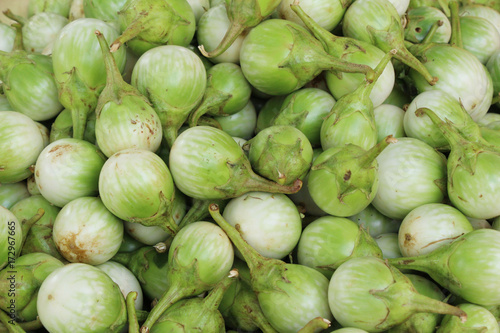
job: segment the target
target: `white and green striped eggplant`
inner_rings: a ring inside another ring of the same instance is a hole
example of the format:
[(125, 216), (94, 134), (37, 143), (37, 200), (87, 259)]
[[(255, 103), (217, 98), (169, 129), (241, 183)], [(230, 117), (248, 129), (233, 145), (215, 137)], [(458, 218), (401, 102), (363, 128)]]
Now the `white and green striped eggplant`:
[(372, 204), (381, 214), (394, 219), (402, 219), (413, 209), (423, 204), (430, 203), (439, 203), (444, 200), (446, 193), (446, 157), (427, 144), (417, 139), (411, 138), (398, 138), (398, 142), (391, 144), (381, 152), (377, 158), (378, 166), (379, 187)]
[(192, 297), (214, 288), (223, 278), (228, 276), (233, 264), (234, 256), (233, 245), (223, 230), (214, 223), (203, 221), (199, 221), (190, 224), (181, 229), (172, 242), (168, 256), (168, 269), (165, 278), (170, 283), (169, 287), (155, 306), (150, 312), (146, 320), (141, 327), (141, 332), (149, 332), (160, 316), (176, 302), (188, 297)]
[(462, 104), (465, 109), (475, 121), (479, 120), (490, 108), (493, 94), (493, 85), (485, 67), (473, 54), (468, 51), (458, 47), (445, 44), (432, 44), (415, 45), (409, 49), (417, 58), (421, 59), (424, 65), (432, 75), (439, 77), (439, 81), (433, 86), (428, 85), (426, 81), (420, 74), (413, 70), (410, 70), (409, 75), (413, 84), (419, 93), (431, 90), (440, 90), (449, 94)]
[(269, 180), (258, 175), (252, 170), (250, 162), (241, 148), (231, 136), (222, 130), (207, 126), (196, 126), (187, 129), (179, 135), (171, 149), (169, 159), (169, 164), (176, 187), (187, 196), (198, 199), (225, 199), (237, 197), (251, 191), (261, 191), (275, 193), (293, 193), (299, 191), (302, 182), (298, 180), (290, 186), (285, 186)]
[(403, 323), (412, 315), (419, 312), (427, 312), (454, 315), (465, 321), (467, 317), (464, 311), (458, 308), (430, 297), (418, 293), (408, 277), (382, 259), (371, 256), (350, 259), (338, 267), (330, 280), (328, 292), (329, 303), (336, 320), (344, 327), (354, 327), (366, 330), (370, 332), (382, 332)]
[(441, 246), (449, 243), (462, 235), (474, 230), (467, 217), (458, 210), (452, 206), (440, 203), (432, 203), (430, 204), (425, 204), (414, 209), (403, 219), (398, 232), (398, 237), (399, 247), (402, 255), (407, 257), (423, 255), (428, 253)]
[[(366, 42), (347, 37), (339, 37), (334, 35), (322, 27), (316, 22), (304, 11), (300, 5), (293, 3), (291, 8), (300, 18), (305, 25), (322, 44), (326, 51), (331, 55), (350, 62), (375, 68), (383, 58), (385, 54), (382, 50)], [(325, 75), (326, 82), (328, 89), (335, 98), (339, 99), (343, 96), (353, 91), (357, 88), (364, 82), (365, 76), (359, 73), (350, 73), (346, 72), (340, 74), (329, 70)], [(374, 106), (380, 105), (389, 95), (393, 88), (395, 79), (394, 67), (390, 61), (378, 79), (370, 93), (370, 98)]]
[(455, 295), (469, 302), (479, 305), (490, 306), (500, 303), (500, 271), (499, 267), (500, 259), (500, 231), (492, 229), (478, 229), (465, 234), (448, 244), (444, 245), (425, 255), (413, 257), (407, 257), (388, 259), (389, 264), (401, 269), (409, 269), (427, 273), (435, 282)]
[(208, 52), (202, 44), (199, 48), (202, 54), (208, 58), (217, 57), (227, 50), (239, 36), (243, 34), (245, 30), (258, 26), (261, 22), (271, 15), (279, 5), (281, 1), (279, 0), (227, 0), (225, 4), (227, 16), (229, 20), (229, 26), (219, 44)]
[(131, 148), (117, 152), (108, 159), (104, 165), (99, 176), (99, 194), (105, 206), (115, 215), (124, 220), (149, 226), (155, 225), (161, 227), (165, 231), (171, 234), (175, 234), (178, 228), (173, 218), (173, 201), (175, 193), (173, 180), (169, 169), (163, 160), (153, 152), (147, 150)]
[[(89, 113), (94, 112), (98, 97), (106, 82), (106, 74), (105, 65), (98, 40), (95, 36), (95, 31), (98, 30), (105, 36), (106, 40), (114, 40), (118, 35), (118, 31), (110, 25), (101, 20), (92, 18), (81, 18), (70, 22), (60, 32), (54, 42), (52, 53), (53, 67), (59, 93), (59, 100), (64, 107), (72, 111), (73, 137), (77, 139), (83, 138)], [(124, 47), (113, 54), (120, 71), (125, 68), (126, 54)]]
[(486, 64), (491, 56), (500, 49), (500, 33), (494, 25), (484, 18), (472, 16), (464, 16), (459, 18), (460, 22), (460, 28), (463, 46), (464, 49), (469, 51), (477, 57), (482, 64)]
[(349, 72), (366, 73), (372, 70), (368, 66), (351, 63), (330, 55), (324, 49), (320, 42), (311, 35), (306, 28), (290, 21), (279, 19), (269, 19), (261, 23), (250, 31), (243, 42), (240, 52), (240, 64), (245, 76), (252, 86), (261, 92), (271, 95), (283, 95), (288, 94), (302, 87), (324, 70), (333, 70), (341, 72)]
[(134, 87), (124, 81), (110, 52), (106, 41), (101, 33), (96, 32), (102, 51), (107, 73), (107, 84), (99, 96), (98, 102), (95, 111), (96, 115), (95, 132), (97, 144), (102, 152), (108, 157), (123, 149), (135, 148), (148, 150), (155, 152), (160, 146), (162, 139), (162, 129), (159, 117), (147, 99)]
[[(334, 318), (329, 310), (327, 291), (328, 287), (328, 280), (324, 275), (312, 268), (298, 264), (290, 264), (280, 260), (263, 257), (244, 240), (239, 232), (226, 221), (219, 212), (218, 206), (214, 204), (209, 207), (211, 216), (230, 238), (232, 242), (242, 255), (250, 270), (250, 283), (257, 296), (262, 312), (276, 331), (286, 333), (297, 332), (314, 318), (321, 317), (330, 321)], [(280, 303), (284, 306), (275, 306)]]
[(72, 138), (58, 140), (48, 145), (39, 155), (35, 165), (35, 181), (43, 197), (56, 206), (61, 207), (75, 199), (86, 196), (94, 196), (98, 194), (98, 182), (100, 173), (105, 161), (105, 156), (98, 150), (96, 146), (86, 141)]
[(109, 332), (116, 333), (121, 332), (127, 322), (127, 313), (125, 305), (125, 300), (118, 286), (105, 272), (94, 266), (81, 263), (70, 263), (52, 272), (43, 282), (38, 293), (37, 307), (40, 320), (45, 328), (52, 332), (67, 332), (82, 333), (91, 331), (98, 332)]
[(170, 148), (178, 135), (178, 130), (187, 119), (190, 113), (199, 103), (203, 97), (206, 87), (207, 75), (202, 60), (192, 51), (185, 47), (174, 45), (164, 45), (149, 50), (140, 57), (133, 69), (131, 82), (152, 104), (161, 120), (163, 135)]
[[(231, 23), (228, 16), (225, 4), (220, 4), (216, 6), (212, 6), (199, 18), (196, 35), (199, 45), (203, 45), (206, 50), (212, 50), (216, 48), (222, 40)], [(211, 57), (210, 61), (215, 63), (228, 62), (238, 64), (239, 62), (241, 45), (246, 36), (247, 35), (241, 35), (236, 37), (230, 46), (223, 52), (220, 55)]]
[(382, 258), (382, 252), (374, 240), (365, 229), (349, 219), (330, 215), (318, 218), (304, 228), (297, 250), (297, 258), (299, 264), (311, 267), (320, 272), (330, 279), (334, 271), (343, 263), (355, 257), (372, 256)]
[(135, 55), (140, 56), (150, 49), (163, 45), (175, 45), (186, 46), (190, 44), (194, 36), (196, 28), (196, 22), (193, 10), (186, 0), (127, 0), (118, 13), (118, 21), (120, 28), (121, 35), (115, 39), (110, 46), (111, 51), (114, 52), (119, 49), (121, 45), (126, 43), (128, 47)]
[(421, 108), (417, 114), (428, 116), (439, 128), (447, 140), (451, 148), (447, 163), (447, 184), (448, 196), (453, 205), (468, 217), (488, 219), (500, 216), (500, 207), (496, 204), (500, 199), (500, 171), (497, 166), (500, 161), (500, 147), (490, 144), (482, 138), (479, 132), (465, 133), (451, 123), (442, 121), (432, 110)]
[(51, 119), (59, 113), (63, 108), (58, 98), (58, 87), (54, 79), (53, 62), (51, 57), (39, 54), (30, 54), (22, 50), (15, 50), (10, 53), (0, 52), (0, 78), (3, 82), (3, 89), (9, 103), (15, 111), (21, 112), (36, 121), (43, 121)]
[(0, 183), (14, 183), (28, 178), (33, 172), (30, 168), (36, 162), (39, 155), (45, 147), (44, 138), (36, 123), (30, 118), (22, 113), (11, 111), (0, 111)]

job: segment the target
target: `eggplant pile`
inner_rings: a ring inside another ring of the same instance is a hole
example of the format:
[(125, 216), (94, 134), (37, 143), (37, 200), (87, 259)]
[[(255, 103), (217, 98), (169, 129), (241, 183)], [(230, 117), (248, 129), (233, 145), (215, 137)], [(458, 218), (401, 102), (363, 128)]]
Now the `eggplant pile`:
[(0, 332), (79, 333), (97, 332), (162, 333), (172, 332), (355, 333), (378, 332), (395, 333), (500, 332), (500, 1), (492, 0), (24, 0), (5, 10), (0, 25)]

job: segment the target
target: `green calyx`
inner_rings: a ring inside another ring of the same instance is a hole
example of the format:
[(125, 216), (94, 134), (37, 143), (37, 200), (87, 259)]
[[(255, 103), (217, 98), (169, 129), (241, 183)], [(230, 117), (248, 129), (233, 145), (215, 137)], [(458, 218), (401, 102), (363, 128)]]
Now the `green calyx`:
[(200, 277), (197, 259), (194, 259), (188, 266), (183, 266), (179, 261), (177, 257), (177, 252), (179, 248), (178, 247), (170, 251), (174, 251), (172, 259), (169, 264), (166, 278), (169, 282), (170, 286), (149, 314), (140, 331), (142, 333), (148, 333), (150, 329), (165, 311), (170, 308), (173, 304), (182, 299), (187, 297), (196, 295), (211, 289), (213, 285), (204, 282)]
[(232, 226), (224, 219), (220, 213), (219, 208), (216, 204), (212, 204), (209, 208), (210, 214), (217, 224), (221, 227), (231, 240), (236, 247), (241, 253), (250, 270), (252, 288), (257, 294), (263, 292), (284, 292), (277, 286), (281, 282), (290, 282), (286, 277), (287, 273), (286, 265), (284, 261), (264, 257), (261, 255), (244, 240), (238, 230)]
[(149, 105), (150, 104), (146, 97), (141, 94), (136, 88), (124, 81), (114, 58), (109, 50), (108, 44), (103, 34), (99, 31), (95, 31), (98, 40), (101, 48), (106, 69), (106, 85), (99, 96), (95, 111), (97, 116), (99, 116), (104, 105), (110, 102), (120, 105), (126, 96), (131, 96), (135, 97), (143, 103)]
[(343, 60), (329, 55), (315, 38), (304, 29), (299, 29), (290, 24), (285, 25), (293, 37), (293, 46), (288, 56), (279, 66), (281, 68), (287, 68), (297, 78), (297, 82), (298, 87), (302, 86), (316, 76), (323, 70), (328, 70), (338, 72), (358, 73), (369, 74), (374, 71), (368, 66), (352, 63)]
[[(190, 17), (185, 17), (176, 10), (169, 1), (159, 0), (130, 0), (125, 5), (118, 13), (119, 20), (122, 33), (110, 46), (111, 53), (117, 51), (123, 43), (128, 42), (129, 46), (137, 55), (141, 55), (149, 49), (166, 44), (172, 40), (176, 29), (181, 26), (193, 26), (194, 33), (194, 14)], [(187, 35), (185, 45), (189, 45), (190, 39)]]
[(388, 316), (381, 321), (376, 327), (378, 329), (387, 329), (397, 325), (408, 319), (413, 313), (420, 312), (428, 312), (446, 314), (450, 314), (459, 317), (462, 321), (466, 320), (467, 316), (465, 312), (458, 308), (431, 298), (420, 294), (416, 291), (408, 278), (398, 270), (386, 263), (387, 267), (391, 270), (395, 281), (386, 288), (382, 290), (371, 290), (370, 293), (374, 296), (382, 300), (386, 304)]
[(391, 23), (387, 29), (383, 30), (379, 30), (369, 26), (367, 28), (371, 36), (372, 44), (378, 47), (384, 52), (388, 52), (393, 49), (397, 50), (394, 56), (394, 58), (404, 63), (419, 72), (427, 81), (431, 85), (435, 85), (439, 79), (431, 75), (427, 69), (413, 54), (409, 52), (404, 43), (404, 31), (401, 25), (399, 18), (393, 17)]

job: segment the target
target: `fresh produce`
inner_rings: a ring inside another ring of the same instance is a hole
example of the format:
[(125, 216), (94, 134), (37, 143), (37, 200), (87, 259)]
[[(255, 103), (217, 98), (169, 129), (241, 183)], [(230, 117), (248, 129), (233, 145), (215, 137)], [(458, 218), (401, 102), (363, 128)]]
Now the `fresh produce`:
[(498, 287), (500, 270), (497, 269), (498, 259), (500, 255), (500, 231), (492, 229), (478, 229), (465, 234), (451, 243), (444, 245), (425, 255), (392, 259), (388, 259), (389, 264), (402, 269), (410, 269), (425, 272), (436, 282), (453, 293), (472, 303), (488, 306), (500, 303), (500, 291)]
[[(292, 333), (350, 332), (427, 333), (500, 330), (499, 240), (500, 224), (498, 173), (500, 141), (499, 41), (500, 13), (496, 0), (18, 0), (0, 4), (4, 11), (0, 33), (0, 213), (0, 333), (130, 332), (135, 333), (177, 331)], [(39, 277), (39, 257), (48, 258), (49, 267)], [(58, 108), (49, 112), (41, 105), (50, 99)]]
[(51, 332), (87, 332), (91, 331), (100, 332), (120, 332), (127, 322), (127, 312), (125, 306), (125, 300), (117, 284), (103, 271), (96, 267), (82, 263), (71, 263), (53, 271), (43, 282), (39, 289), (37, 303), (38, 314), (43, 325)]
[[(328, 292), (330, 307), (334, 316), (342, 325), (360, 328), (372, 332), (382, 332), (406, 321), (411, 315), (421, 312), (429, 312), (454, 315), (458, 317), (463, 323), (467, 318), (466, 313), (458, 308), (418, 293), (409, 279), (398, 270), (382, 260), (374, 257), (358, 257), (343, 263), (334, 273), (330, 281)], [(356, 307), (351, 306), (356, 303)]]

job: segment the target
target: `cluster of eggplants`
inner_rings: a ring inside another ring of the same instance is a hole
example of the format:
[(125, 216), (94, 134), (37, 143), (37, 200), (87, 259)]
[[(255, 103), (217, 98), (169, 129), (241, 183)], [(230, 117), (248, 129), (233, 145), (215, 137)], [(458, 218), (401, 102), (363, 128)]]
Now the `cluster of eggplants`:
[(500, 162), (500, 66), (500, 14), (496, 2), (468, 0), (354, 0), (225, 0), (89, 0), (75, 1), (29, 0), (28, 18), (6, 10), (5, 16), (15, 21), (11, 26), (0, 24), (0, 67), (0, 331), (20, 332), (43, 328), (51, 332), (125, 331), (143, 333), (179, 330), (290, 332), (450, 332), (499, 330), (500, 188), (497, 166)]

